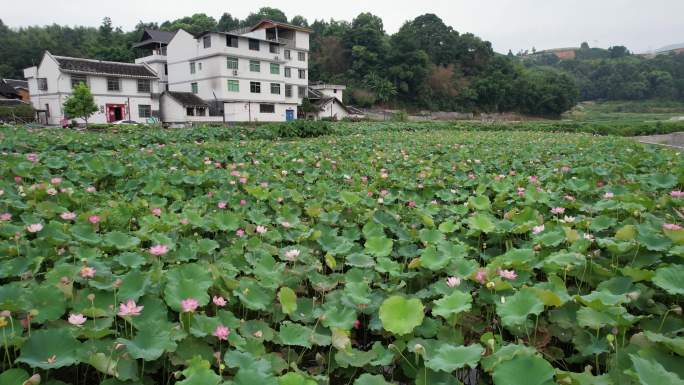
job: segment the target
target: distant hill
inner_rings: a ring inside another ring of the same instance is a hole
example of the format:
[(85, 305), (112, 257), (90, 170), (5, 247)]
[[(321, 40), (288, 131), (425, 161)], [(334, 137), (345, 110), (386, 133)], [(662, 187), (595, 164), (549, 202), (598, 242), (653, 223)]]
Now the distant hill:
[(676, 50), (679, 49), (684, 49), (684, 43), (680, 43), (678, 44), (674, 44), (665, 46), (655, 50), (655, 53), (659, 53)]

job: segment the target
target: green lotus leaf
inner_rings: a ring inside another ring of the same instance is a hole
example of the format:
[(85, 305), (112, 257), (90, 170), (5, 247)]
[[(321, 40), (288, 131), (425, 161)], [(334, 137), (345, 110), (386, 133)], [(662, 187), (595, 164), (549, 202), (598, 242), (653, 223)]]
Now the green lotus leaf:
[(235, 213), (229, 212), (223, 211), (225, 212), (221, 212), (214, 217), (214, 221), (216, 225), (220, 230), (225, 231), (234, 231), (238, 229), (240, 225), (240, 219)]
[(318, 244), (320, 244), (325, 251), (330, 253), (334, 255), (341, 255), (345, 254), (350, 251), (354, 244), (348, 240), (348, 239), (330, 234), (327, 234), (317, 239)]
[(158, 328), (153, 325), (138, 330), (132, 340), (120, 338), (118, 341), (124, 345), (131, 357), (148, 361), (152, 361), (157, 359), (166, 352), (175, 351), (176, 345), (171, 339), (171, 334), (168, 330)]
[(480, 214), (478, 213), (468, 218), (468, 224), (471, 229), (485, 233), (490, 233), (494, 231), (496, 227), (490, 216), (486, 214)]
[(438, 242), (444, 239), (444, 235), (439, 230), (435, 229), (423, 229), (419, 231), (419, 236), (421, 241), (427, 244), (433, 244)]
[(133, 270), (122, 277), (122, 284), (119, 286), (118, 293), (119, 298), (126, 299), (132, 299), (136, 302), (144, 294), (150, 279), (149, 274), (144, 273), (139, 270)]
[(684, 385), (684, 381), (674, 373), (668, 371), (659, 363), (642, 358), (634, 354), (630, 354), (629, 356), (634, 366), (634, 370), (640, 383), (644, 385), (659, 385), (663, 384), (674, 385)]
[(379, 257), (386, 257), (390, 255), (392, 251), (393, 244), (393, 240), (383, 237), (371, 237), (366, 240), (365, 245), (365, 249), (372, 255)]
[(281, 326), (278, 335), (279, 339), (283, 344), (288, 345), (300, 346), (308, 348), (312, 347), (312, 342), (313, 330), (299, 324), (288, 322), (281, 323)]
[(81, 345), (71, 334), (67, 328), (62, 329), (42, 329), (33, 331), (28, 339), (21, 348), (21, 354), (16, 361), (24, 363), (35, 368), (46, 369), (54, 369), (73, 365), (79, 363), (77, 356), (77, 352)]
[(662, 188), (662, 189), (674, 187), (677, 183), (677, 179), (674, 174), (668, 173), (657, 173), (649, 176), (646, 180), (649, 184), (658, 188)]
[(288, 287), (282, 287), (278, 293), (278, 298), (280, 302), (282, 309), (283, 313), (287, 314), (291, 314), (295, 312), (297, 308), (297, 298), (296, 294), (293, 290)]
[(131, 252), (125, 252), (115, 257), (116, 261), (122, 266), (132, 268), (137, 268), (145, 264), (146, 262), (145, 258), (141, 255), (137, 253)]
[(467, 346), (455, 346), (448, 344), (443, 344), (434, 354), (428, 354), (428, 358), (425, 362), (425, 366), (436, 371), (443, 371), (449, 373), (466, 366), (473, 368), (477, 365), (484, 350), (481, 345), (475, 344)]
[(260, 285), (258, 281), (251, 279), (244, 278), (239, 280), (239, 287), (235, 293), (243, 304), (248, 308), (254, 310), (267, 310), (272, 304), (275, 298), (275, 291)]
[(222, 378), (211, 369), (211, 365), (209, 361), (201, 359), (200, 357), (195, 357), (190, 360), (188, 368), (182, 371), (185, 379), (176, 383), (179, 385), (217, 385), (221, 382)]
[(89, 244), (98, 244), (102, 241), (100, 235), (95, 232), (93, 226), (85, 224), (71, 226), (71, 233), (76, 240)]
[(354, 367), (361, 368), (371, 363), (377, 357), (377, 353), (374, 351), (365, 351), (349, 348), (350, 349), (340, 350), (335, 354), (335, 360), (338, 365), (343, 368)]
[(352, 207), (356, 205), (361, 199), (361, 198), (357, 193), (345, 191), (341, 191), (343, 192), (340, 192), (340, 198), (347, 206)]
[(302, 374), (294, 372), (289, 372), (282, 376), (278, 377), (278, 385), (317, 385), (317, 381), (304, 377)]
[(25, 370), (18, 368), (12, 368), (6, 370), (0, 374), (0, 384), (9, 385), (23, 385), (25, 381), (29, 378), (29, 374)]
[(653, 283), (667, 292), (674, 295), (680, 294), (684, 294), (684, 280), (681, 278), (684, 277), (684, 265), (674, 265), (657, 269), (652, 281)]
[(257, 384), (262, 385), (278, 385), (278, 382), (276, 378), (269, 374), (258, 371), (252, 369), (240, 368), (235, 376), (233, 380), (233, 385), (253, 385)]
[(399, 295), (395, 295), (384, 300), (379, 310), (379, 317), (385, 330), (398, 335), (404, 335), (412, 332), (418, 326), (422, 323), (424, 316), (424, 307), (420, 300), (415, 298), (409, 299)]
[(448, 254), (441, 251), (434, 247), (428, 247), (422, 251), (421, 255), (420, 262), (421, 267), (424, 267), (433, 271), (437, 271), (443, 269), (448, 265), (451, 260)]
[(680, 356), (684, 356), (684, 338), (680, 337), (676, 338), (668, 337), (662, 334), (654, 333), (650, 331), (645, 331), (644, 334), (648, 340), (662, 344)]
[(523, 289), (512, 296), (505, 298), (505, 303), (497, 302), (496, 309), (497, 314), (501, 317), (503, 326), (519, 326), (524, 325), (529, 315), (539, 315), (544, 309), (544, 304), (532, 288)]
[(382, 375), (373, 375), (365, 373), (360, 376), (354, 381), (353, 385), (391, 385), (391, 383), (387, 382)]
[(469, 198), (468, 203), (469, 207), (479, 211), (486, 211), (490, 209), (491, 202), (490, 201), (488, 197), (486, 196), (480, 195), (482, 196), (471, 197)]
[(445, 318), (455, 314), (468, 311), (471, 309), (472, 299), (472, 294), (459, 291), (454, 291), (454, 292), (440, 299), (433, 302), (432, 314), (441, 316)]
[(495, 366), (492, 373), (493, 381), (495, 385), (554, 385), (553, 376), (554, 378), (554, 369), (546, 360), (535, 355), (519, 355), (509, 360), (502, 362)]
[(201, 307), (208, 304), (210, 299), (207, 290), (211, 287), (213, 282), (209, 271), (197, 264), (187, 264), (169, 270), (166, 274), (166, 285), (164, 289), (164, 298), (169, 307), (178, 312), (182, 310), (181, 305), (181, 301), (190, 298), (196, 299)]
[(105, 242), (110, 246), (115, 247), (120, 250), (128, 250), (132, 249), (136, 247), (140, 244), (140, 239), (136, 237), (127, 235), (127, 234), (121, 232), (116, 231), (107, 233), (104, 237)]
[(66, 312), (66, 299), (64, 293), (56, 289), (56, 287), (47, 285), (35, 287), (28, 291), (27, 299), (31, 302), (32, 308), (38, 311), (34, 318), (34, 322), (42, 323), (48, 321), (52, 321), (60, 318)]

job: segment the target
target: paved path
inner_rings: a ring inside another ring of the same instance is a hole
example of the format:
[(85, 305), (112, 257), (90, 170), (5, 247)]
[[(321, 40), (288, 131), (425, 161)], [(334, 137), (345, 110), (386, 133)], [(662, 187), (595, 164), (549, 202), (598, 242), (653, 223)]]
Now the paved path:
[(684, 132), (679, 132), (670, 134), (660, 135), (645, 136), (633, 137), (641, 143), (661, 145), (684, 149)]

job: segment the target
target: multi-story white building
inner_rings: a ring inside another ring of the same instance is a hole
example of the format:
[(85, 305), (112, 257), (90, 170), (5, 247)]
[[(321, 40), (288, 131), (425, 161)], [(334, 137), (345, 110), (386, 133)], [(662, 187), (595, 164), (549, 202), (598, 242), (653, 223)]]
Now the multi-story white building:
[(191, 92), (213, 105), (215, 110), (222, 111), (226, 121), (283, 121), (296, 119), (299, 106), (306, 95), (308, 80), (309, 29), (288, 24), (265, 20), (252, 27), (229, 32), (209, 32), (193, 35), (180, 29), (167, 46), (168, 87), (170, 91)]
[(304, 115), (298, 110), (308, 93), (309, 36), (312, 29), (264, 19), (254, 26), (227, 32), (205, 32), (194, 35), (181, 29), (173, 33), (147, 29), (134, 47), (144, 54), (132, 64), (55, 56), (46, 52), (39, 66), (25, 69), (25, 76), (28, 80), (32, 103), (37, 110), (46, 110), (49, 124), (58, 124), (64, 118), (63, 103), (75, 85), (83, 81), (89, 86), (100, 109), (89, 121), (101, 123), (124, 119), (144, 122), (149, 116), (158, 116), (162, 121), (177, 124), (190, 124), (205, 121), (248, 122), (267, 121), (288, 121)]
[(72, 93), (73, 88), (81, 82), (89, 86), (99, 110), (88, 121), (92, 123), (104, 123), (122, 120), (131, 120), (143, 122), (155, 115), (159, 108), (159, 75), (147, 64), (135, 64), (95, 60), (58, 56), (46, 52), (39, 65), (24, 70), (24, 75), (28, 82), (31, 101), (35, 109), (45, 111), (46, 124), (57, 125), (64, 119), (73, 119), (63, 112), (63, 103)]

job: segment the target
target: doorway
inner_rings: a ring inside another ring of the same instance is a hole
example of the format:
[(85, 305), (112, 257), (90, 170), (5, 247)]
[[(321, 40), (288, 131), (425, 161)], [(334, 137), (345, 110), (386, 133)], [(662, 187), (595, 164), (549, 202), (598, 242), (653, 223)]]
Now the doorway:
[(125, 104), (106, 104), (107, 118), (107, 122), (111, 123), (117, 121), (124, 119)]
[(287, 111), (286, 109), (286, 121), (290, 121), (294, 120), (294, 111), (292, 109), (288, 109)]

